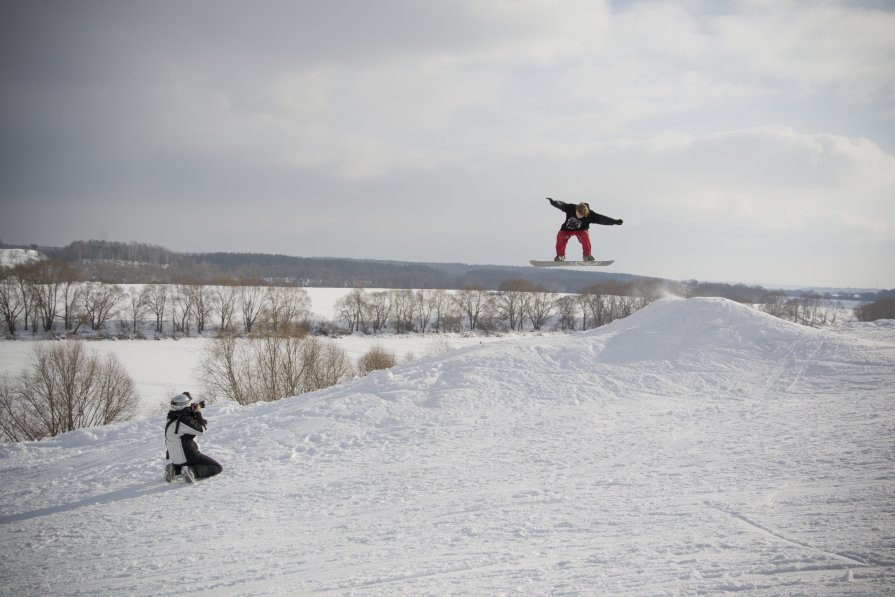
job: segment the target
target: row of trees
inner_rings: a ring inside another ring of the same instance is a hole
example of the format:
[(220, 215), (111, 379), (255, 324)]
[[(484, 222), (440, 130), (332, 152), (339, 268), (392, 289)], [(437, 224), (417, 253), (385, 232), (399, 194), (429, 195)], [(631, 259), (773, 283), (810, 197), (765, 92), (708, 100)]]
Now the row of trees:
[[(761, 303), (768, 291), (761, 286), (693, 281), (677, 282), (621, 274), (546, 271), (532, 268), (451, 264), (428, 264), (350, 259), (296, 257), (283, 255), (231, 253), (176, 253), (159, 246), (141, 243), (90, 240), (76, 241), (65, 247), (30, 247), (77, 270), (81, 280), (94, 280), (109, 283), (175, 284), (180, 283), (221, 285), (228, 279), (237, 280), (252, 277), (278, 282), (320, 287), (435, 288), (451, 289), (477, 285), (496, 291), (504, 282), (523, 276), (530, 282), (545, 285), (552, 291), (576, 293), (592, 282), (615, 281), (618, 285), (634, 287), (628, 291), (616, 293), (631, 296), (647, 294), (643, 287), (660, 285), (673, 286), (672, 292), (680, 296), (718, 296), (749, 304)], [(823, 298), (871, 302), (884, 298), (895, 298), (895, 289), (876, 291), (843, 291), (839, 294), (825, 293)], [(800, 296), (814, 292), (792, 291), (789, 296)]]
[[(258, 326), (275, 332), (310, 328), (311, 302), (304, 288), (292, 286), (260, 286), (256, 282), (248, 285), (158, 284), (127, 286), (78, 280), (77, 271), (60, 262), (46, 261), (35, 266), (0, 273), (0, 312), (8, 334), (15, 335), (18, 331), (79, 333), (82, 329), (107, 333), (110, 322), (116, 324), (119, 337), (140, 336), (147, 332), (188, 335), (214, 330), (224, 333), (252, 334)], [(452, 292), (438, 289), (373, 291), (353, 289), (337, 304), (337, 319), (349, 332), (378, 333), (436, 332), (541, 330), (553, 318), (558, 329), (569, 330), (594, 328), (625, 316), (649, 302), (645, 297), (618, 296), (616, 287), (593, 285), (577, 295), (557, 295), (524, 280), (509, 280), (497, 292), (478, 287)], [(329, 324), (323, 324), (323, 332), (334, 331)]]
[(499, 291), (494, 292), (479, 288), (466, 288), (453, 293), (442, 290), (393, 290), (370, 292), (363, 289), (354, 289), (337, 302), (337, 319), (349, 332), (378, 333), (389, 330), (399, 334), (411, 332), (460, 332), (465, 330), (490, 332), (503, 331), (542, 330), (549, 321), (554, 321), (556, 328), (564, 331), (597, 327), (626, 316), (647, 304), (651, 298), (610, 295), (602, 285), (593, 285), (576, 295), (557, 295), (522, 280), (504, 283)]
[[(129, 287), (81, 280), (77, 270), (62, 262), (50, 260), (27, 267), (0, 271), (0, 315), (10, 336), (21, 330), (51, 333), (60, 329), (75, 334), (83, 328), (106, 334), (112, 322), (119, 337), (140, 337), (146, 333), (188, 335), (210, 331), (251, 334), (260, 326), (264, 329), (310, 329), (310, 298), (302, 287), (261, 285), (258, 279), (229, 280), (219, 284), (154, 284)], [(496, 292), (473, 286), (455, 292), (437, 289), (370, 291), (360, 288), (348, 291), (337, 304), (336, 322), (349, 332), (378, 333), (437, 332), (542, 330), (548, 324), (561, 331), (593, 329), (630, 314), (663, 292), (664, 285), (609, 282), (590, 285), (577, 294), (559, 295), (521, 278), (503, 282)], [(844, 310), (840, 303), (818, 295), (788, 296), (781, 291), (759, 295), (760, 287), (740, 287), (743, 300), (762, 303), (762, 310), (778, 317), (804, 325), (819, 326), (835, 323)], [(701, 294), (714, 288), (689, 285), (682, 289), (687, 294)], [(869, 306), (858, 311), (858, 316), (876, 316), (880, 309)], [(331, 322), (322, 323), (322, 333), (339, 331)]]
[(139, 263), (144, 264), (168, 266), (178, 262), (182, 257), (160, 246), (135, 242), (115, 242), (95, 240), (87, 241), (75, 241), (65, 247), (49, 249), (44, 249), (56, 260), (69, 263), (105, 261), (134, 264)]
[(861, 305), (855, 311), (856, 317), (861, 321), (874, 321), (880, 319), (895, 319), (895, 297), (885, 297), (872, 302)]
[(115, 284), (79, 281), (70, 268), (61, 263), (45, 262), (42, 267), (0, 276), (0, 312), (8, 334), (14, 335), (20, 328), (35, 334), (39, 331), (50, 333), (61, 327), (66, 333), (78, 333), (84, 326), (95, 332), (103, 331), (111, 321), (116, 321), (119, 334), (139, 336), (144, 332), (143, 323), (148, 320), (156, 333), (162, 334), (168, 324), (173, 334), (189, 335), (194, 331), (200, 334), (213, 327), (222, 332), (237, 332), (252, 333), (257, 324), (275, 329), (309, 325), (310, 299), (302, 288), (289, 287), (184, 284), (172, 285), (158, 284), (126, 288)]
[(761, 310), (776, 317), (796, 323), (813, 327), (819, 327), (835, 324), (845, 311), (840, 302), (825, 298), (819, 295), (806, 294), (800, 297), (787, 297), (783, 292), (767, 294), (763, 299)]

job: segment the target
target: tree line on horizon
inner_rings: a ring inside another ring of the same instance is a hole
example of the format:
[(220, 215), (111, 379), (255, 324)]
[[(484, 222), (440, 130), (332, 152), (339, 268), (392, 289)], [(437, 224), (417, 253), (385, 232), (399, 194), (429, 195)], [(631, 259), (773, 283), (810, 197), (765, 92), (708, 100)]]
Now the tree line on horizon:
[[(334, 258), (297, 257), (284, 255), (229, 252), (201, 253), (177, 253), (160, 246), (144, 243), (91, 240), (73, 242), (64, 247), (16, 247), (36, 250), (75, 269), (80, 280), (124, 284), (128, 283), (245, 285), (254, 284), (314, 287), (417, 288), (440, 288), (454, 290), (474, 286), (494, 290), (507, 281), (521, 278), (555, 292), (577, 292), (595, 283), (618, 282), (632, 294), (642, 293), (641, 286), (672, 285), (681, 296), (719, 296), (746, 303), (756, 303), (769, 292), (784, 292), (755, 285), (717, 283), (692, 280), (681, 282), (609, 272), (556, 271), (525, 267), (497, 266), (478, 266), (462, 264), (433, 264)], [(887, 297), (895, 297), (895, 290), (876, 291), (847, 298), (867, 302)], [(786, 296), (800, 296), (804, 291), (789, 291)], [(824, 298), (846, 298), (825, 294)], [(12, 246), (0, 244), (0, 248)]]
[(0, 272), (0, 311), (8, 338), (23, 332), (48, 337), (72, 336), (132, 338), (203, 335), (207, 333), (251, 336), (257, 332), (291, 333), (298, 329), (317, 335), (403, 333), (458, 333), (468, 331), (487, 333), (544, 329), (549, 320), (560, 330), (590, 329), (625, 316), (653, 300), (658, 295), (625, 296), (615, 284), (596, 284), (575, 295), (556, 294), (524, 280), (508, 281), (497, 292), (474, 286), (454, 291), (434, 289), (347, 290), (336, 306), (337, 312), (332, 320), (312, 321), (310, 299), (305, 288), (292, 286), (179, 284), (123, 285), (77, 280), (53, 262), (47, 261), (22, 269)]
[[(182, 256), (153, 245), (101, 241), (75, 242), (48, 259), (11, 268), (0, 268), (0, 308), (8, 334), (15, 335), (21, 317), (25, 330), (51, 332), (59, 322), (65, 332), (100, 331), (111, 321), (116, 321), (118, 336), (136, 335), (141, 318), (149, 312), (155, 320), (155, 333), (161, 334), (167, 320), (172, 334), (203, 333), (216, 311), (219, 329), (229, 330), (234, 316), (228, 313), (237, 300), (247, 311), (238, 314), (244, 333), (252, 333), (253, 309), (267, 299), (251, 298), (247, 289), (301, 288), (307, 285), (286, 276), (263, 277), (251, 269), (223, 276), (210, 263), (247, 263), (245, 254), (214, 254), (198, 265), (186, 266)], [(448, 288), (458, 294), (449, 309), (438, 308), (445, 317), (435, 320), (434, 329), (461, 330), (452, 311), (466, 312), (465, 326), (472, 331), (521, 330), (514, 302), (519, 302), (531, 329), (541, 329), (546, 319), (541, 313), (546, 309), (557, 318), (559, 330), (576, 330), (575, 314), (581, 318), (581, 329), (588, 329), (587, 298), (572, 306), (554, 296), (565, 291), (523, 278), (503, 278), (492, 274), (487, 285), (473, 275), (456, 278), (465, 284)], [(806, 325), (827, 325), (831, 308), (837, 305), (832, 298), (808, 293), (793, 297), (782, 291), (769, 291), (760, 286), (689, 281), (677, 283), (659, 279), (630, 277), (609, 278), (578, 288), (571, 294), (588, 296), (596, 294), (624, 304), (626, 299), (653, 299), (668, 293), (686, 297), (719, 296), (747, 304), (762, 304), (767, 313)], [(423, 285), (398, 287), (383, 295), (367, 292), (364, 301), (380, 305), (365, 309), (382, 312), (384, 303), (388, 303), (388, 317), (339, 304), (347, 330), (377, 333), (391, 326), (396, 332), (426, 330), (425, 317), (407, 318), (407, 310), (423, 311), (433, 297), (446, 296), (445, 287)], [(895, 297), (895, 291), (880, 291), (866, 305), (856, 312), (858, 319), (886, 317), (886, 298)], [(423, 281), (414, 275), (406, 276), (408, 269), (432, 267), (395, 263), (382, 263), (390, 281)], [(296, 258), (266, 255), (250, 257), (274, 264), (281, 274)], [(469, 307), (455, 304), (476, 294), (482, 313), (471, 316)], [(391, 288), (371, 283), (353, 285), (353, 295), (366, 288)], [(138, 295), (119, 284), (145, 284)], [(415, 292), (428, 298), (411, 300), (404, 295)], [(358, 268), (371, 262), (345, 260)], [(625, 308), (610, 305), (604, 310), (625, 312)], [(512, 273), (524, 273), (525, 268), (506, 268)], [(463, 269), (454, 263), (455, 273)], [(492, 273), (489, 268), (476, 273)]]

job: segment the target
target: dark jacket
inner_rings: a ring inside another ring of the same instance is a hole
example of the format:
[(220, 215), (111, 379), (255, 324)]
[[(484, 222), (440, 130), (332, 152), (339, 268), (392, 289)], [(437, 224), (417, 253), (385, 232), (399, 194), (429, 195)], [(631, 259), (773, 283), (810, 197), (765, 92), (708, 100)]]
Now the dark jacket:
[(173, 464), (180, 465), (194, 461), (199, 454), (199, 449), (195, 439), (197, 435), (202, 435), (206, 429), (207, 423), (200, 413), (195, 413), (188, 408), (177, 411), (169, 411), (165, 432), (166, 445), (169, 457)]
[(579, 218), (576, 213), (577, 205), (554, 200), (548, 198), (549, 202), (555, 207), (565, 213), (566, 219), (560, 229), (566, 231), (588, 230), (590, 224), (609, 225), (620, 225), (622, 221), (607, 217), (590, 210), (588, 215), (584, 218)]

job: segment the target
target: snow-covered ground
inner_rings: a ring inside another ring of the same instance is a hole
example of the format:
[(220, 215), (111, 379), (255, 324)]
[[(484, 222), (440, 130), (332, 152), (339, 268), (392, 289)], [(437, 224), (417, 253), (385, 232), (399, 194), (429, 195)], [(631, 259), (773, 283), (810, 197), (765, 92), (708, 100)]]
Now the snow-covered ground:
[(40, 261), (46, 259), (46, 256), (38, 251), (29, 249), (0, 249), (0, 268), (10, 268), (22, 265), (29, 265)]
[[(165, 413), (171, 397), (185, 390), (196, 396), (203, 395), (202, 361), (213, 339), (203, 337), (154, 340), (112, 340), (90, 341), (86, 344), (90, 351), (101, 356), (114, 355), (133, 379), (140, 399), (136, 418), (141, 419)], [(336, 345), (355, 363), (373, 347), (380, 347), (394, 354), (399, 362), (406, 361), (471, 346), (507, 340), (506, 336), (483, 336), (456, 334), (418, 334), (370, 336), (358, 334), (334, 338), (320, 338)], [(35, 344), (42, 341), (24, 340), (0, 342), (0, 375), (5, 374), (14, 379), (30, 365)]]
[[(200, 396), (203, 390), (201, 365), (214, 333), (208, 333), (205, 337), (167, 338), (156, 340), (130, 340), (110, 339), (87, 342), (89, 349), (100, 356), (114, 355), (133, 379), (141, 401), (136, 415), (139, 420), (165, 411), (171, 397), (185, 390)], [(507, 336), (485, 336), (473, 334), (402, 334), (364, 335), (359, 334), (321, 339), (336, 344), (355, 363), (373, 347), (379, 347), (393, 353), (400, 362), (470, 346), (504, 340)], [(0, 374), (15, 379), (31, 364), (34, 344), (48, 341), (41, 337), (33, 338), (27, 333), (20, 332), (16, 341), (0, 340)], [(313, 316), (316, 320), (336, 321), (337, 316), (336, 303), (351, 291), (343, 288), (306, 288), (306, 292), (311, 300)], [(127, 289), (140, 285), (125, 285)], [(368, 292), (379, 292), (378, 288)]]
[(314, 394), (244, 408), (227, 402), (206, 409), (210, 427), (202, 449), (223, 463), (224, 474), (194, 485), (163, 483), (162, 418), (74, 432), (44, 442), (0, 445), (0, 593), (9, 595), (120, 594), (158, 595), (201, 592), (218, 595), (659, 595), (743, 593), (751, 595), (892, 594), (895, 582), (895, 330), (892, 322), (847, 325), (834, 330), (800, 327), (722, 299), (665, 299), (609, 326), (587, 333), (506, 339), (423, 358)]

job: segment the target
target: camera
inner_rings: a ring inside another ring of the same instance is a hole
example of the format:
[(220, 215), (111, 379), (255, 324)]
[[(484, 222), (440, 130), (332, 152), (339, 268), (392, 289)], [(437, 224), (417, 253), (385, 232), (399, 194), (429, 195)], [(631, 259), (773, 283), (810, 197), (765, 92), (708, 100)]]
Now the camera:
[[(192, 404), (198, 404), (200, 408), (205, 408), (206, 406), (206, 402), (203, 398), (203, 400), (199, 400), (198, 402), (192, 402)], [(193, 399), (189, 391), (185, 391), (181, 393), (188, 397), (192, 401)]]

